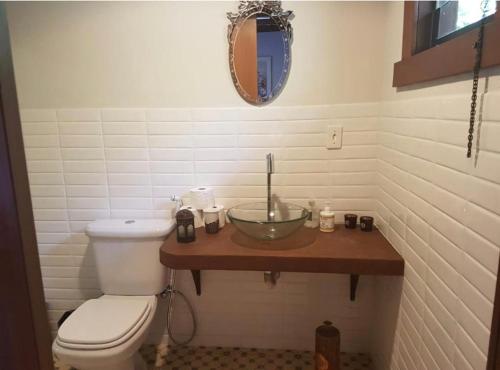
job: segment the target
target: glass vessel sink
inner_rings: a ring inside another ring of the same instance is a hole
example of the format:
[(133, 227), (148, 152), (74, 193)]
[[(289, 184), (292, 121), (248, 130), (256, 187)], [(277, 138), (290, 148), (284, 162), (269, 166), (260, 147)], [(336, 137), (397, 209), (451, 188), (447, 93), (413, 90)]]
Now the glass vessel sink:
[(236, 206), (229, 209), (227, 215), (236, 228), (243, 233), (253, 238), (261, 240), (273, 240), (283, 238), (298, 230), (305, 222), (308, 216), (308, 210), (300, 206), (288, 203), (279, 203), (268, 212), (268, 206), (266, 202), (256, 202)]

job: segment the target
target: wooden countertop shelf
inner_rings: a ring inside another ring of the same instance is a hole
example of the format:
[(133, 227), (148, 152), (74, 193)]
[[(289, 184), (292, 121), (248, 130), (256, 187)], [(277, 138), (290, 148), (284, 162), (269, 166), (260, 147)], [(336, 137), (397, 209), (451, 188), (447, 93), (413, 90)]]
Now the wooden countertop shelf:
[(175, 269), (192, 270), (198, 294), (201, 294), (201, 270), (240, 270), (286, 272), (333, 273), (351, 274), (351, 300), (354, 298), (359, 275), (404, 275), (404, 260), (394, 249), (378, 230), (363, 232), (358, 229), (347, 229), (342, 225), (336, 225), (336, 230), (332, 233), (323, 233), (316, 229), (303, 228), (287, 238), (274, 241), (260, 241), (252, 239), (237, 231), (230, 223), (216, 234), (208, 234), (201, 228), (196, 230), (196, 242), (184, 244), (177, 242), (175, 231), (167, 238), (160, 250), (160, 260), (165, 266)]

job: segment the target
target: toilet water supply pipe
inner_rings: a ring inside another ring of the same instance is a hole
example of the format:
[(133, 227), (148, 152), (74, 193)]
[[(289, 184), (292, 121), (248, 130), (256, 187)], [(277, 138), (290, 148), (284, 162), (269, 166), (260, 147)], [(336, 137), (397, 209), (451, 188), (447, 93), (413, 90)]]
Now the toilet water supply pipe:
[[(197, 328), (197, 323), (195, 314), (192, 306), (185, 295), (182, 292), (175, 289), (175, 282), (176, 270), (170, 268), (170, 282), (165, 291), (160, 295), (164, 298), (168, 296), (167, 317), (167, 332), (169, 337), (175, 345), (185, 345), (191, 342), (196, 334)], [(192, 332), (187, 340), (182, 341), (175, 339), (172, 330), (172, 323), (174, 307), (175, 299), (177, 293), (186, 303), (191, 315), (193, 323), (193, 327)]]

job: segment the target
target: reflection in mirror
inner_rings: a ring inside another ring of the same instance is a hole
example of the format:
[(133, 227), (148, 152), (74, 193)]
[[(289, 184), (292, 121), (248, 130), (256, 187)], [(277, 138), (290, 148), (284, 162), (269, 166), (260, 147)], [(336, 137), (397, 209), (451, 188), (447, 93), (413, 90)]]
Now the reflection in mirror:
[(257, 105), (263, 104), (272, 100), (280, 93), (288, 77), (290, 61), (290, 45), (292, 33), (291, 26), (288, 21), (292, 13), (291, 11), (286, 12), (282, 11), (280, 1), (241, 1), (238, 13), (228, 13), (228, 17), (231, 21), (228, 36), (230, 45), (229, 52), (230, 67), (233, 81), (238, 92), (247, 102)]
[(278, 25), (274, 23), (270, 17), (264, 14), (257, 15), (257, 84), (258, 94), (261, 99), (266, 101), (272, 98), (273, 87), (278, 86), (279, 81), (284, 69), (284, 56), (285, 52), (284, 48), (283, 37)]

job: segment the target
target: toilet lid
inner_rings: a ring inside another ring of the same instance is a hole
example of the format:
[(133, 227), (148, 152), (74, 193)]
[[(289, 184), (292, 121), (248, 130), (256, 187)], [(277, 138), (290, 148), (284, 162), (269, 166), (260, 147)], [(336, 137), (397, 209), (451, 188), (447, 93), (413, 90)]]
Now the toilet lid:
[(90, 345), (97, 347), (116, 342), (135, 333), (147, 317), (150, 310), (150, 304), (148, 299), (128, 299), (124, 297), (120, 299), (92, 299), (85, 302), (72, 313), (59, 329), (58, 334), (58, 341), (70, 345)]

